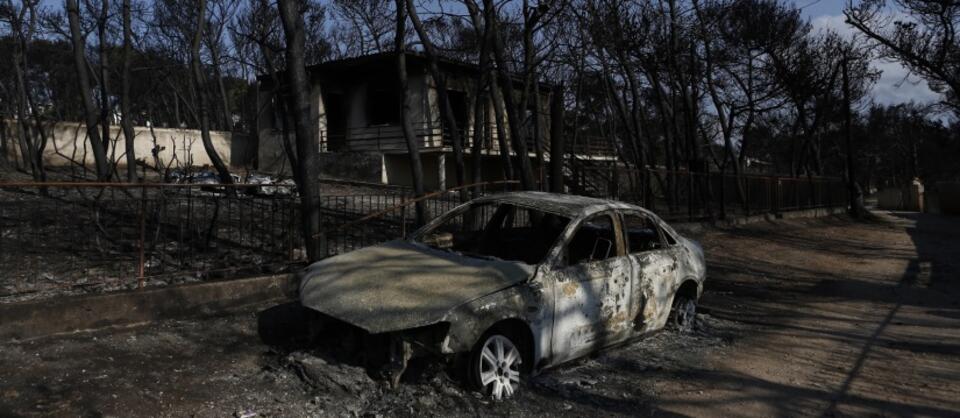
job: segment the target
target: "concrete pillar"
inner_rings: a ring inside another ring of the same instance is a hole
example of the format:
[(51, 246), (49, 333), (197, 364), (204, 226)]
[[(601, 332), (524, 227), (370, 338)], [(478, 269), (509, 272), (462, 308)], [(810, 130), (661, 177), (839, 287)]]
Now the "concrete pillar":
[(438, 187), (440, 191), (446, 190), (446, 178), (445, 157), (445, 153), (441, 152), (437, 154), (438, 156)]
[(389, 182), (390, 180), (388, 175), (387, 158), (386, 154), (380, 154), (381, 162), (381, 184), (390, 184)]

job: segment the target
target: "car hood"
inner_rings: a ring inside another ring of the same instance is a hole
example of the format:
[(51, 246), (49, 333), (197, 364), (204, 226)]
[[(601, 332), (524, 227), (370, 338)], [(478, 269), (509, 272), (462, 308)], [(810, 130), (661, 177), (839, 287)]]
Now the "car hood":
[(440, 322), (452, 308), (524, 281), (534, 273), (534, 266), (519, 262), (472, 258), (406, 241), (393, 241), (329, 258), (313, 264), (304, 271), (300, 287), (300, 299), (304, 306), (357, 326), (373, 334), (408, 329)]

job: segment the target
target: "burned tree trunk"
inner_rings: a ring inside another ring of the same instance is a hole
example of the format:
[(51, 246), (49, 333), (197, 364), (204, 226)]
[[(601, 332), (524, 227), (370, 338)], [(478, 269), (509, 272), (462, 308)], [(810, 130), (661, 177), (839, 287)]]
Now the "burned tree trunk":
[(20, 154), (25, 166), (30, 168), (30, 171), (35, 180), (40, 180), (39, 170), (37, 166), (37, 159), (34, 154), (34, 143), (29, 125), (27, 123), (28, 118), (26, 113), (27, 101), (27, 95), (24, 78), (20, 64), (23, 59), (23, 54), (15, 54), (14, 58), (16, 62), (14, 71), (16, 75), (18, 96), (17, 105), (17, 130), (19, 141)]
[(519, 163), (519, 176), (522, 188), (526, 190), (532, 190), (536, 188), (527, 146), (526, 138), (522, 135), (521, 122), (519, 117), (513, 84), (513, 80), (510, 76), (506, 64), (506, 52), (499, 31), (497, 20), (497, 12), (492, 0), (484, 0), (487, 16), (490, 21), (490, 30), (492, 30), (492, 42), (495, 60), (505, 107), (510, 134), (510, 139)]
[(9, 151), (7, 143), (8, 139), (7, 134), (7, 125), (5, 117), (0, 116), (0, 161), (6, 162), (8, 158), (8, 153)]
[[(486, 121), (489, 117), (487, 103), (490, 97), (488, 88), (490, 79), (489, 35), (488, 31), (480, 29), (485, 26), (481, 19), (479, 9), (474, 1), (470, 0), (465, 2), (472, 22), (474, 26), (474, 33), (480, 41), (479, 58), (479, 65), (476, 83), (474, 110), (474, 121), (473, 144), (471, 152), (473, 173), (472, 182), (477, 183), (482, 182), (482, 151), (487, 135), (489, 123)], [(478, 198), (481, 193), (481, 187), (473, 187), (473, 197)], [(509, 163), (509, 157), (504, 161)], [(510, 178), (504, 173), (506, 179)]]
[(110, 170), (105, 148), (100, 134), (97, 129), (98, 119), (98, 112), (91, 96), (91, 88), (85, 51), (85, 40), (81, 32), (79, 7), (77, 0), (66, 0), (66, 6), (71, 35), (74, 63), (76, 70), (80, 95), (84, 106), (86, 129), (95, 161), (97, 178), (101, 180), (107, 180), (110, 176)]
[[(420, 158), (419, 147), (410, 120), (410, 101), (409, 97), (404, 38), (406, 16), (405, 12), (407, 0), (396, 0), (397, 17), (395, 43), (395, 49), (397, 56), (397, 60), (401, 106), (401, 123), (403, 132), (408, 148), (415, 193), (417, 197), (421, 197), (424, 193), (422, 164)], [(417, 201), (416, 206), (417, 225), (423, 225), (426, 221), (426, 211), (422, 201)]]
[(130, 71), (132, 56), (131, 0), (122, 0), (122, 7), (123, 35), (123, 60), (121, 82), (121, 96), (120, 100), (121, 112), (121, 124), (124, 136), (127, 171), (127, 181), (132, 183), (137, 181), (136, 169), (136, 160), (134, 143), (135, 135), (131, 119), (130, 96)]
[(850, 204), (849, 210), (851, 215), (856, 218), (860, 218), (865, 216), (867, 212), (864, 206), (863, 198), (861, 190), (856, 181), (855, 160), (853, 156), (854, 152), (852, 144), (852, 106), (850, 89), (849, 70), (849, 60), (845, 57), (842, 64), (843, 97), (844, 99), (844, 131), (846, 154), (846, 174), (848, 185), (848, 192)]
[[(489, 54), (487, 50), (487, 43), (485, 39), (481, 46), (480, 64), (479, 73), (477, 77), (475, 102), (474, 107), (474, 123), (473, 142), (471, 151), (473, 174), (472, 183), (479, 183), (483, 181), (482, 164), (482, 152), (485, 141), (487, 137), (487, 120), (488, 116), (487, 107), (489, 96), (487, 88), (488, 84)], [(474, 188), (472, 197), (476, 198), (480, 196), (481, 190), (479, 186)]]
[(28, 45), (27, 39), (29, 30), (24, 28), (24, 15), (27, 11), (25, 6), (20, 12), (17, 20), (17, 26), (14, 31), (17, 38), (14, 43), (13, 54), (15, 83), (16, 87), (16, 107), (17, 119), (16, 124), (21, 158), (25, 166), (30, 168), (31, 173), (35, 180), (40, 180), (40, 175), (37, 165), (38, 160), (34, 153), (34, 143), (30, 129), (27, 123), (28, 90), (26, 84), (26, 49)]
[[(109, 66), (107, 50), (107, 21), (109, 14), (109, 0), (101, 0), (101, 10), (99, 16), (97, 16), (98, 52), (99, 59), (98, 72), (98, 84), (100, 96), (100, 126), (102, 133), (102, 140), (104, 144), (105, 152), (111, 149), (110, 119), (111, 113), (109, 85), (109, 76), (108, 72)], [(114, 155), (108, 157), (112, 173), (114, 161)]]
[(563, 193), (564, 189), (563, 175), (564, 155), (564, 147), (565, 139), (563, 135), (563, 120), (564, 116), (563, 101), (563, 88), (558, 86), (554, 90), (551, 98), (550, 117), (550, 139), (551, 143), (550, 150), (550, 186), (549, 191), (555, 193)]
[(310, 88), (305, 65), (305, 38), (303, 18), (298, 6), (299, 2), (294, 0), (279, 0), (278, 7), (287, 43), (286, 52), (286, 69), (289, 89), (290, 107), (293, 116), (296, 140), (297, 162), (296, 180), (300, 191), (301, 203), (302, 231), (305, 241), (307, 256), (310, 261), (316, 261), (327, 255), (324, 241), (319, 237), (320, 231), (319, 156), (319, 147), (318, 140), (314, 134), (308, 94)]
[[(412, 2), (408, 0), (406, 2), (410, 19), (420, 39), (429, 62), (428, 66), (435, 83), (438, 95), (441, 117), (446, 128), (450, 133), (455, 162), (455, 173), (458, 187), (465, 184), (465, 174), (463, 152), (463, 136), (457, 123), (447, 89), (446, 78), (439, 68), (437, 53), (417, 14), (416, 9)], [(467, 201), (467, 189), (461, 188), (459, 194), (461, 201)], [(440, 134), (443, 136), (443, 127)]]
[(205, 23), (206, 0), (199, 0), (197, 7), (197, 20), (196, 27), (191, 44), (190, 59), (191, 63), (191, 77), (197, 96), (197, 110), (201, 134), (202, 143), (207, 154), (218, 173), (221, 184), (233, 184), (233, 180), (226, 165), (220, 157), (212, 142), (210, 131), (209, 112), (204, 77), (200, 65), (200, 49)]
[[(496, 80), (496, 75), (491, 74), (490, 78), (490, 89), (494, 107), (494, 115), (499, 151), (504, 169), (504, 177), (511, 180), (516, 178), (510, 153), (511, 145), (506, 128), (506, 119), (502, 93), (499, 88), (499, 84)], [(491, 68), (491, 73), (493, 72), (493, 68)]]

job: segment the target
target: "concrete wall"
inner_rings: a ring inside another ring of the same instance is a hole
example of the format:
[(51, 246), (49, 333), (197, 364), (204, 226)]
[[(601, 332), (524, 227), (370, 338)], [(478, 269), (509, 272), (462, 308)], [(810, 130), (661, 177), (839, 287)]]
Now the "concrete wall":
[(110, 327), (135, 325), (159, 320), (203, 317), (221, 315), (269, 301), (284, 301), (296, 298), (298, 279), (292, 275), (276, 275), (232, 280), (185, 284), (175, 286), (52, 299), (0, 304), (0, 338), (7, 340), (24, 340), (53, 335)]
[[(159, 149), (158, 155), (162, 164), (167, 165), (177, 161), (181, 165), (203, 166), (212, 164), (203, 146), (199, 130), (183, 129), (154, 128), (152, 134), (149, 127), (134, 127), (135, 135), (135, 157), (150, 166), (154, 166), (153, 150), (156, 145)], [(84, 164), (92, 168), (95, 163), (84, 124), (72, 122), (56, 122), (43, 127), (49, 137), (43, 156), (46, 166), (67, 166), (73, 164)], [(243, 167), (250, 159), (252, 138), (238, 135), (235, 139), (230, 132), (210, 131), (211, 139), (216, 150), (225, 163), (235, 167)], [(119, 126), (112, 126), (110, 130), (111, 136), (108, 154), (122, 167), (126, 166), (124, 138)], [(19, 146), (16, 133), (16, 121), (7, 121), (8, 155), (13, 158), (19, 158)]]

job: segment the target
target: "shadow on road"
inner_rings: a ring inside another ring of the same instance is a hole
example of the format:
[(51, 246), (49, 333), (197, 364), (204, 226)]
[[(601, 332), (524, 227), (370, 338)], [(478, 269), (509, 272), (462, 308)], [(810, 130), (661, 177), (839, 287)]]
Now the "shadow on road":
[[(897, 299), (893, 306), (867, 339), (843, 383), (833, 398), (827, 411), (830, 415), (837, 413), (838, 404), (850, 402), (849, 391), (854, 382), (861, 374), (865, 363), (877, 348), (877, 343), (906, 303), (922, 306), (942, 307), (949, 306), (958, 307), (956, 298), (958, 287), (957, 272), (952, 263), (952, 259), (960, 249), (960, 219), (920, 213), (893, 213), (896, 217), (911, 223), (906, 230), (914, 244), (916, 255), (909, 263), (900, 280), (893, 289)], [(909, 340), (886, 345), (916, 353), (929, 353), (954, 355), (960, 352), (960, 345), (950, 344), (932, 344), (921, 341)], [(916, 413), (936, 415), (951, 415), (951, 411), (925, 410), (913, 405), (903, 405), (906, 409)]]

